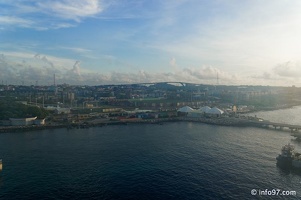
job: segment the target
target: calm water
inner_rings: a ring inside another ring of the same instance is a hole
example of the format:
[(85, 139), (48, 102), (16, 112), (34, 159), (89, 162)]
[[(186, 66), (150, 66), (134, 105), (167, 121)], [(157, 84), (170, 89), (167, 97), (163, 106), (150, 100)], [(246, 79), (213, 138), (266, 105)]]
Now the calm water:
[(286, 123), (290, 124), (301, 125), (301, 115), (300, 117), (301, 110), (301, 106), (297, 106), (289, 109), (283, 109), (275, 111), (265, 111), (248, 114), (251, 116), (257, 115), (257, 117), (260, 117), (264, 119), (269, 120), (273, 122)]
[[(294, 141), (288, 132), (251, 128), (222, 127), (202, 124), (181, 122), (182, 123), (166, 123), (162, 125), (142, 125), (110, 126), (98, 128), (69, 130), (63, 129), (38, 131), (22, 133), (10, 133), (0, 134), (0, 156), (3, 160), (3, 170), (0, 174), (0, 199), (255, 199), (259, 197), (250, 195), (252, 189), (270, 190), (274, 189), (293, 190), (297, 192), (297, 196), (283, 197), (281, 199), (300, 199), (301, 193), (301, 174), (296, 172), (283, 171), (276, 166), (275, 158), (284, 144), (291, 142), (300, 150), (301, 144)], [(281, 110), (268, 113), (271, 118), (280, 116)], [(261, 196), (261, 199), (275, 199), (275, 196)], [(301, 123), (301, 117), (295, 121)], [(295, 113), (288, 112), (288, 116)]]

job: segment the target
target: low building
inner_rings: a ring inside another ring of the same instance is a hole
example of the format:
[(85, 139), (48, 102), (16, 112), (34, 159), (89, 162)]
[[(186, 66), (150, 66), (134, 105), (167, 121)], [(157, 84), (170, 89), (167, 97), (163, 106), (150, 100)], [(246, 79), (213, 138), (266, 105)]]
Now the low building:
[(45, 119), (36, 119), (35, 121), (34, 119), (34, 123), (33, 121), (34, 125), (45, 125)]
[(193, 109), (192, 108), (188, 106), (185, 106), (177, 110), (179, 112), (186, 113), (193, 112), (195, 110)]
[(212, 108), (205, 114), (207, 114), (213, 116), (219, 117), (225, 112), (220, 109), (216, 107)]
[(71, 109), (69, 108), (62, 108), (58, 107), (55, 109), (55, 113), (58, 114), (70, 114), (71, 113)]
[(32, 117), (30, 118), (9, 118), (10, 124), (8, 125), (15, 126), (20, 126), (37, 125), (45, 125), (45, 119), (37, 119), (37, 117)]
[(212, 109), (208, 106), (203, 106), (205, 107), (201, 107), (199, 110), (199, 111), (205, 113), (207, 113)]
[(35, 120), (38, 118), (36, 117), (32, 117), (30, 118), (9, 118), (10, 121), (12, 126), (22, 126), (33, 125)]
[(0, 120), (0, 126), (10, 126), (11, 124), (10, 120)]

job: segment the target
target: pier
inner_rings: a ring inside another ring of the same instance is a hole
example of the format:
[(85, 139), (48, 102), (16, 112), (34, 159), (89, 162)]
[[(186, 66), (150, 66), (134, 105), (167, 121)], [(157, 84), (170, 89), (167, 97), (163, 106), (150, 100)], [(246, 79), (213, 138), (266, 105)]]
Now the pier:
[(250, 123), (256, 126), (267, 128), (274, 128), (275, 130), (279, 129), (277, 130), (283, 130), (287, 129), (291, 131), (293, 134), (293, 132), (297, 132), (298, 133), (300, 129), (301, 131), (301, 126), (299, 125), (294, 125), (283, 123), (279, 123), (267, 121), (263, 120), (265, 121), (250, 121)]

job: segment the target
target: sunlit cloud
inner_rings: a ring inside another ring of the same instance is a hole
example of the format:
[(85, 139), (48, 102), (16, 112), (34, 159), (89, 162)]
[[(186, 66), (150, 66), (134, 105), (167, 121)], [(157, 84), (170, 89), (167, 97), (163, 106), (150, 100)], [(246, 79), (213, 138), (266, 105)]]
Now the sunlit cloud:
[(278, 75), (281, 77), (295, 78), (299, 79), (301, 76), (301, 62), (295, 62), (289, 61), (281, 64), (279, 64), (273, 68), (273, 71)]
[[(5, 58), (2, 79), (8, 76), (19, 77), (23, 74), (31, 78), (30, 71), (36, 70), (45, 78), (39, 78), (47, 80), (47, 76), (55, 71), (59, 80), (68, 82), (86, 84), (149, 82), (158, 81), (179, 81), (214, 84), (262, 84), (266, 83), (272, 85), (298, 83), (301, 73), (300, 68), (301, 36), (301, 2), (296, 0), (287, 1), (275, 0), (260, 1), (256, 0), (239, 1), (235, 0), (231, 3), (217, 0), (209, 1), (188, 0), (172, 1), (134, 1), (130, 0), (120, 1), (82, 0), (46, 0), (42, 1), (32, 0), (18, 0), (14, 1), (0, 1), (0, 39), (2, 43), (0, 49)], [(73, 66), (77, 60), (81, 60), (80, 64)], [(33, 57), (38, 53), (40, 57)]]

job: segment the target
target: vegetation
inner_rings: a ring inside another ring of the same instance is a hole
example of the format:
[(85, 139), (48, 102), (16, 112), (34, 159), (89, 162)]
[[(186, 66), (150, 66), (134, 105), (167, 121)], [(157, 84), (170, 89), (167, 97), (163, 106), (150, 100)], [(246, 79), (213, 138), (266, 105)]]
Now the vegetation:
[(10, 101), (6, 99), (7, 100), (0, 100), (0, 120), (6, 120), (10, 118), (18, 118), (33, 117), (37, 117), (41, 119), (46, 117), (47, 115), (48, 117), (49, 112), (42, 108), (40, 108), (36, 106), (31, 106), (27, 105), (14, 101)]

